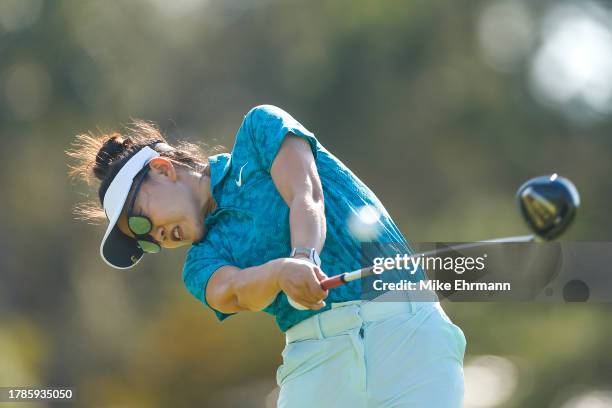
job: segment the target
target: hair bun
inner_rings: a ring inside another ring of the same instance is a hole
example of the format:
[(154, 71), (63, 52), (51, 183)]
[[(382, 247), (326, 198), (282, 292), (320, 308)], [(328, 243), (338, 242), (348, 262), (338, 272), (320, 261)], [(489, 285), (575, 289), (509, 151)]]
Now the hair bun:
[(94, 175), (100, 180), (104, 180), (108, 173), (109, 167), (112, 163), (112, 162), (121, 157), (126, 150), (132, 145), (132, 141), (128, 138), (124, 139), (119, 133), (112, 133), (109, 137), (102, 145), (96, 156), (95, 163), (93, 170)]

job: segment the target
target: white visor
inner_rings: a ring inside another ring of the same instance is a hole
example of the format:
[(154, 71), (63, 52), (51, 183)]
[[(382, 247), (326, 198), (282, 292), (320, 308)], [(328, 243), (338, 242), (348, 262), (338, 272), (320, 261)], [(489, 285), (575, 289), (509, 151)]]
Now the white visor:
[(101, 257), (109, 266), (119, 269), (126, 269), (131, 267), (138, 263), (142, 257), (143, 253), (142, 249), (138, 246), (137, 241), (121, 232), (116, 224), (121, 214), (127, 198), (131, 189), (134, 177), (154, 158), (161, 155), (147, 145), (136, 154), (126, 162), (114, 178), (106, 192), (103, 201), (103, 207), (109, 222), (107, 229), (101, 243), (100, 250)]

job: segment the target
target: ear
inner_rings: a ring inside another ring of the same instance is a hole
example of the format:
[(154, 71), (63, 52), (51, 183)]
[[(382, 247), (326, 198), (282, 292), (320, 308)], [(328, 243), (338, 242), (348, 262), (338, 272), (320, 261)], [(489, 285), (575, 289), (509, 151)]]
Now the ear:
[(173, 182), (177, 180), (177, 175), (175, 167), (169, 159), (164, 157), (156, 157), (149, 162), (150, 169), (150, 175), (154, 178), (165, 177), (169, 178)]

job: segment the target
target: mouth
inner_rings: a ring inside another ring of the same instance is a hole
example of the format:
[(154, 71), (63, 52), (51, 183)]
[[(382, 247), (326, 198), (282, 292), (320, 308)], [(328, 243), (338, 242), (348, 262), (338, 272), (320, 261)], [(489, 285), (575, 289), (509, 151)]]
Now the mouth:
[(171, 235), (173, 241), (177, 242), (182, 241), (184, 237), (182, 229), (177, 224), (177, 226), (173, 228)]

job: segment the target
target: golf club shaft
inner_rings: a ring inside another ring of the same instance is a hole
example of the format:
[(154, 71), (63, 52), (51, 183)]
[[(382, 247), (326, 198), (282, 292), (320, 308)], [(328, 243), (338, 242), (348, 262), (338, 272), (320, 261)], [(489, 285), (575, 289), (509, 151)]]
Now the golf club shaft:
[[(500, 243), (510, 243), (531, 242), (535, 241), (535, 235), (526, 235), (522, 236), (506, 237), (456, 245), (440, 250), (434, 250), (416, 254), (413, 255), (426, 256), (438, 254), (453, 250), (453, 251)], [(374, 267), (370, 266), (353, 271), (340, 274), (324, 280), (320, 282), (321, 286), (325, 291), (345, 284), (352, 281), (375, 274), (373, 273)]]

